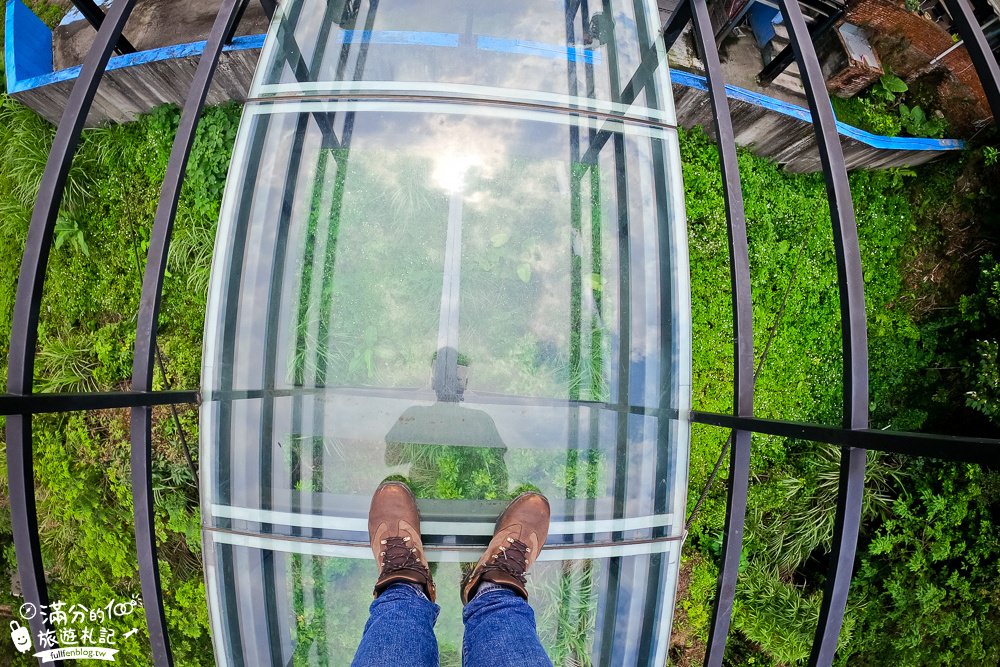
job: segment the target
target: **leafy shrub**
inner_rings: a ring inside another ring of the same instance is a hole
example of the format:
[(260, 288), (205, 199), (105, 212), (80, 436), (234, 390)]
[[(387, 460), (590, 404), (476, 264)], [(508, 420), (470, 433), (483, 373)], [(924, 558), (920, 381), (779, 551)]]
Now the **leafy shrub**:
[[(819, 616), (821, 597), (818, 593), (804, 595), (801, 588), (786, 582), (776, 572), (758, 564), (751, 564), (740, 572), (737, 596), (734, 601), (733, 625), (740, 633), (759, 645), (779, 664), (794, 664), (802, 662), (809, 656)], [(840, 635), (839, 646), (849, 646), (853, 633), (854, 620), (852, 615), (847, 615)]]
[[(777, 506), (772, 509), (762, 502), (753, 509), (748, 524), (750, 535), (747, 539), (748, 546), (760, 561), (767, 564), (788, 578), (818, 549), (829, 553), (833, 537), (835, 513), (830, 510), (837, 505), (841, 451), (834, 446), (790, 443), (790, 447), (801, 457), (799, 476), (786, 476), (772, 483), (780, 490)], [(862, 516), (865, 521), (872, 521), (885, 515), (902, 481), (899, 464), (882, 454), (869, 450), (867, 458)]]
[(971, 336), (976, 338), (970, 358), (963, 361), (963, 375), (967, 384), (966, 405), (984, 415), (994, 424), (1000, 427), (1000, 344), (997, 337), (1000, 330), (1000, 262), (988, 255), (981, 258), (979, 279), (976, 290), (973, 294), (962, 298), (960, 311)]
[(949, 124), (940, 113), (928, 114), (915, 100), (908, 104), (903, 101), (918, 96), (915, 92), (908, 96), (909, 87), (904, 80), (887, 72), (871, 88), (866, 94), (847, 99), (835, 97), (831, 98), (836, 116), (842, 122), (875, 134), (886, 136), (896, 136), (904, 133), (916, 137), (944, 137)]
[(908, 134), (917, 137), (934, 137), (939, 138), (943, 137), (948, 126), (943, 116), (937, 115), (928, 117), (924, 110), (919, 106), (910, 107), (905, 104), (900, 104), (899, 113), (903, 127)]
[(79, 336), (56, 337), (42, 342), (36, 356), (35, 390), (39, 392), (82, 392), (93, 391), (98, 388), (94, 376), (97, 366), (90, 342)]
[(837, 119), (847, 124), (875, 134), (892, 137), (900, 134), (903, 128), (902, 121), (898, 114), (888, 112), (884, 105), (864, 97), (856, 97), (848, 99), (834, 98), (832, 100)]
[(849, 660), (850, 665), (995, 665), (1000, 657), (1000, 532), (988, 508), (999, 500), (992, 476), (977, 466), (927, 461), (919, 463), (913, 485), (894, 502), (893, 517), (883, 524), (861, 558), (861, 566), (855, 579), (852, 597), (865, 600), (860, 620), (861, 628)]

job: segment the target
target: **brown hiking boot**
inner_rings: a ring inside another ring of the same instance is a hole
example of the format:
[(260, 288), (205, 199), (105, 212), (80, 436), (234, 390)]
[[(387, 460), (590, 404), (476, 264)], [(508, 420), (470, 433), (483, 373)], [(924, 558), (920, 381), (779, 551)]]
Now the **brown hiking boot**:
[(525, 573), (535, 561), (546, 540), (550, 517), (550, 508), (546, 497), (534, 491), (522, 494), (510, 503), (497, 521), (494, 536), (483, 556), (462, 583), (461, 596), (463, 604), (468, 604), (480, 584), (487, 581), (506, 586), (527, 600), (526, 578)]
[(374, 588), (375, 598), (393, 583), (409, 583), (421, 586), (430, 600), (435, 601), (436, 591), (425, 556), (420, 535), (420, 519), (414, 495), (403, 482), (392, 481), (382, 483), (376, 490), (372, 498), (368, 524), (372, 550), (379, 569), (379, 575)]

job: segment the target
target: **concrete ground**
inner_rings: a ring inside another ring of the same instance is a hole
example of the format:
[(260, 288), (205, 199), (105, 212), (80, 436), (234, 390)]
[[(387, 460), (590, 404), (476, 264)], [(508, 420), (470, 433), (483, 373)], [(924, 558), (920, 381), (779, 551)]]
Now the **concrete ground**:
[[(143, 0), (137, 3), (124, 29), (125, 36), (139, 51), (161, 47), (206, 40), (222, 0)], [(53, 29), (53, 63), (55, 71), (81, 64), (97, 33), (86, 20), (82, 19)], [(269, 23), (258, 2), (251, 2), (237, 30), (237, 35), (258, 34), (266, 32)]]
[[(726, 83), (800, 106), (807, 106), (807, 101), (797, 68), (794, 64), (787, 69), (768, 86), (761, 86), (755, 78), (764, 65), (753, 35), (747, 27), (742, 27), (724, 42), (720, 51), (720, 59)], [(694, 42), (693, 31), (690, 24), (670, 50), (669, 59), (671, 67), (699, 73), (704, 73), (703, 65), (698, 57)], [(775, 40), (776, 52), (781, 50), (784, 42), (781, 38), (785, 30), (777, 25), (779, 38)]]

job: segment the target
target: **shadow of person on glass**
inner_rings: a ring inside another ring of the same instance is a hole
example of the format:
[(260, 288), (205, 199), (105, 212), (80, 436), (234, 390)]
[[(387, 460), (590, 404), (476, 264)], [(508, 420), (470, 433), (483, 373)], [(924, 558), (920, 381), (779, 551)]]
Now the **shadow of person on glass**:
[(389, 466), (410, 465), (407, 480), (417, 498), (483, 500), (505, 499), (508, 495), (508, 473), (505, 457), (507, 450), (494, 421), (485, 411), (461, 406), (467, 384), (469, 364), (467, 359), (453, 348), (447, 347), (437, 351), (433, 357), (432, 385), (438, 401), (429, 406), (413, 406), (404, 411), (386, 436), (385, 463)]

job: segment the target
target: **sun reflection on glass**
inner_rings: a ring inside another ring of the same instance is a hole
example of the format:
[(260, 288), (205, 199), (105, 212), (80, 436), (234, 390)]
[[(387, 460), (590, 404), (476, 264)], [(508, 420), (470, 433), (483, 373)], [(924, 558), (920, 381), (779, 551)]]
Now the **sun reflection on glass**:
[(447, 151), (435, 157), (433, 169), (431, 177), (434, 184), (449, 194), (454, 194), (460, 192), (464, 189), (466, 177), (471, 168), (483, 166), (483, 160), (481, 155), (460, 151)]

